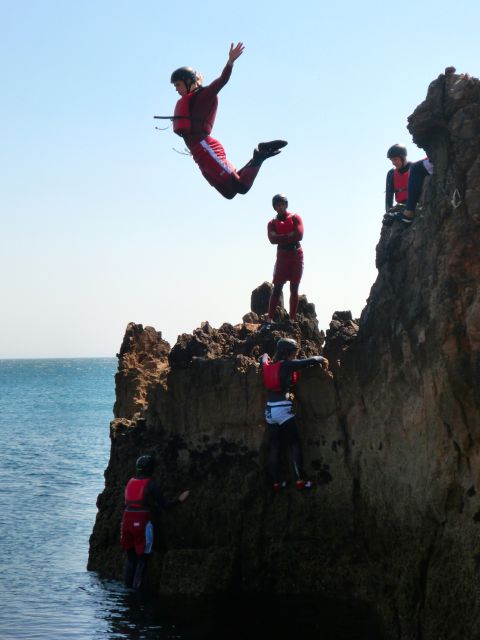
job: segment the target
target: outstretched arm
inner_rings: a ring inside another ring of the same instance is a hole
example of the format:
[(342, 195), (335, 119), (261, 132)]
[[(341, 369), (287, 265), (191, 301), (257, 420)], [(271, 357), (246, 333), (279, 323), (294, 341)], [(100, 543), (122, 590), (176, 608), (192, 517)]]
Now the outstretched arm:
[(244, 50), (244, 45), (240, 42), (235, 45), (231, 44), (227, 62), (219, 78), (216, 79), (203, 88), (197, 99), (197, 106), (207, 103), (226, 85), (231, 75), (234, 62), (241, 56)]

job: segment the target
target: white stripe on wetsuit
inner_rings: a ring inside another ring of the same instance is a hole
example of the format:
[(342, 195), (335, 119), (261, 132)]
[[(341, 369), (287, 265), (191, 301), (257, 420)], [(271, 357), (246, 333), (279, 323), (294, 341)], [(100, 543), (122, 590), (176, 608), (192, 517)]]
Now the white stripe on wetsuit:
[(204, 139), (200, 141), (200, 144), (209, 154), (222, 168), (223, 170), (229, 174), (232, 174), (233, 172), (232, 168), (225, 164), (224, 161), (219, 158), (214, 151)]

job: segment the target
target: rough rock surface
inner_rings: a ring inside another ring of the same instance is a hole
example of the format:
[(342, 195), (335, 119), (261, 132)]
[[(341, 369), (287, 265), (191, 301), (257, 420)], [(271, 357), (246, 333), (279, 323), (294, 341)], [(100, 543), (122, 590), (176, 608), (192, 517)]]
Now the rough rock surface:
[[(449, 69), (430, 85), (426, 99), (409, 118), (409, 128), (416, 142), (424, 148), (436, 168), (433, 176), (425, 181), (423, 206), (410, 228), (383, 228), (377, 250), (378, 276), (360, 320), (354, 321), (346, 311), (335, 313), (323, 348), (331, 363), (331, 372), (307, 370), (298, 384), (298, 414), (304, 441), (306, 465), (316, 486), (307, 496), (291, 488), (273, 497), (264, 471), (266, 439), (263, 417), (264, 395), (256, 358), (263, 350), (272, 352), (276, 337), (289, 334), (301, 342), (304, 355), (319, 353), (324, 340), (316, 325), (314, 310), (306, 301), (300, 322), (269, 333), (258, 332), (265, 295), (252, 295), (252, 309), (241, 326), (224, 325), (216, 330), (206, 323), (191, 335), (182, 335), (171, 351), (155, 330), (130, 324), (119, 357), (115, 419), (111, 425), (112, 450), (90, 547), (89, 567), (111, 577), (121, 576), (122, 556), (118, 537), (124, 485), (133, 473), (136, 455), (154, 451), (160, 463), (155, 476), (169, 496), (188, 486), (193, 491), (187, 503), (161, 516), (159, 549), (148, 568), (148, 585), (163, 595), (206, 595), (238, 590), (252, 593), (311, 594), (361, 602), (371, 607), (381, 619), (385, 638), (400, 640), (476, 640), (480, 626), (480, 290), (480, 81)], [(292, 479), (285, 462), (285, 477)]]

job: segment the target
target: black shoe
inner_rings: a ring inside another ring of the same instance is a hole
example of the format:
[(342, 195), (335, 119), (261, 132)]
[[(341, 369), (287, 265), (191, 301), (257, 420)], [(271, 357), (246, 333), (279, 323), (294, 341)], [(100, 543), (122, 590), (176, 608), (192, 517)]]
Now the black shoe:
[(385, 214), (381, 223), (385, 226), (391, 226), (396, 218), (396, 212), (395, 212), (390, 211)]
[(386, 226), (391, 226), (395, 221), (399, 221), (406, 227), (410, 225), (413, 220), (413, 217), (409, 217), (404, 215), (403, 211), (390, 211), (385, 214), (383, 219), (382, 224)]
[(406, 208), (404, 204), (397, 204), (388, 209), (388, 210), (384, 215), (382, 222), (383, 225), (387, 226), (391, 226), (395, 220), (399, 219), (398, 217), (403, 214)]
[(267, 157), (268, 157), (286, 146), (289, 142), (282, 140), (272, 140), (274, 141), (259, 143), (257, 149), (259, 153), (264, 154), (268, 154)]
[(261, 152), (256, 148), (253, 153), (253, 159), (249, 162), (251, 162), (253, 166), (260, 166), (263, 162), (265, 160), (268, 158), (275, 156), (281, 153), (280, 150), (269, 152), (270, 153), (265, 152)]
[(403, 224), (403, 226), (404, 226), (408, 227), (412, 222), (413, 221), (413, 217), (409, 217), (402, 214), (400, 214), (397, 216), (397, 220)]

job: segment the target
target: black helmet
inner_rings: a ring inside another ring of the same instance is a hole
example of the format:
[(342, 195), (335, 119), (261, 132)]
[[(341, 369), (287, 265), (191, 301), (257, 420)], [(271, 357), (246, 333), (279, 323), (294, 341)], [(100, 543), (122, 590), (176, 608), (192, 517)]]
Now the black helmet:
[(387, 152), (387, 157), (388, 159), (392, 159), (393, 157), (397, 157), (406, 158), (407, 156), (407, 150), (405, 146), (399, 144), (395, 144), (389, 148)]
[(137, 459), (136, 464), (136, 471), (140, 473), (147, 474), (151, 473), (154, 469), (155, 463), (154, 459), (152, 455), (142, 455)]
[(197, 75), (195, 70), (190, 67), (180, 67), (173, 72), (171, 76), (171, 82), (172, 84), (177, 81), (184, 81), (187, 87), (188, 88), (197, 81)]
[(286, 206), (288, 206), (288, 199), (286, 195), (282, 194), (277, 194), (273, 196), (272, 201), (272, 205), (274, 208), (276, 204), (281, 203), (285, 203)]
[(289, 354), (293, 352), (298, 350), (298, 346), (295, 340), (288, 338), (283, 338), (278, 341), (276, 346), (277, 354)]

